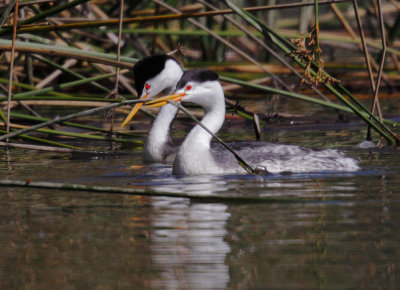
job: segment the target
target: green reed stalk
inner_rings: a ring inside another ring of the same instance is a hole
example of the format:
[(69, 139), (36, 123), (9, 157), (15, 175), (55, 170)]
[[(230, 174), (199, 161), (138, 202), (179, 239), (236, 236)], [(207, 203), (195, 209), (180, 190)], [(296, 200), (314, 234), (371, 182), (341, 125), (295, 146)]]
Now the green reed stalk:
[[(13, 86), (21, 88), (27, 90), (32, 91), (37, 89), (35, 86), (27, 84), (14, 81), (12, 83)], [(55, 97), (61, 97), (59, 98), (66, 97), (66, 98), (70, 97), (69, 95), (59, 92), (50, 91), (49, 94)], [(0, 78), (0, 83), (7, 84), (8, 82), (8, 80), (3, 78)], [(15, 94), (14, 96), (13, 94), (13, 100), (14, 98)]]
[[(63, 94), (63, 96), (50, 96), (42, 95), (36, 96), (34, 93), (34, 96), (20, 96), (19, 94), (15, 94), (18, 96), (12, 98), (15, 101), (34, 101), (47, 100), (62, 101), (66, 101), (87, 102), (105, 102), (107, 103), (120, 102), (120, 100), (111, 99), (107, 98), (83, 97), (80, 97), (68, 95)], [(0, 97), (0, 103), (1, 101), (5, 101), (8, 99), (5, 97)], [(47, 92), (50, 94), (53, 92)]]
[[(108, 73), (110, 74), (106, 74), (92, 77), (81, 80), (74, 81), (62, 84), (56, 86), (48, 87), (40, 89), (32, 90), (32, 91), (15, 94), (14, 93), (14, 97), (27, 97), (50, 92), (54, 91), (58, 89), (63, 89), (81, 85), (108, 78), (116, 76), (115, 75), (115, 73)], [(127, 70), (119, 72), (122, 74), (128, 72)]]
[(55, 119), (51, 120), (32, 126), (28, 128), (17, 131), (1, 136), (0, 137), (0, 141), (17, 136), (24, 133), (30, 132), (36, 130), (40, 128), (46, 127), (50, 125), (58, 123), (71, 119), (92, 114), (110, 109), (115, 108), (126, 105), (128, 105), (136, 103), (143, 102), (143, 100), (139, 100), (138, 99), (134, 100), (131, 100), (125, 101), (118, 103), (114, 103), (103, 107), (95, 108), (76, 113), (61, 117), (56, 117)]
[(9, 15), (11, 11), (14, 7), (17, 0), (11, 0), (8, 4), (7, 8), (3, 11), (3, 13), (0, 18), (0, 30), (3, 25), (5, 21)]
[[(35, 55), (33, 55), (33, 57), (41, 62), (46, 64), (59, 70), (63, 72), (71, 75), (79, 79), (83, 79), (81, 80), (87, 79), (86, 77), (80, 74), (74, 72), (64, 67), (45, 58)], [(99, 88), (105, 92), (109, 93), (110, 91), (109, 89), (101, 85), (96, 82), (92, 82), (90, 83)]]
[[(108, 134), (109, 130), (92, 126), (73, 122), (63, 121), (65, 122), (59, 122), (62, 124), (66, 126), (78, 128), (92, 131), (97, 132), (105, 133)], [(11, 116), (11, 117), (26, 120), (33, 121), (46, 122), (51, 120), (52, 119), (42, 117), (38, 117), (19, 113), (13, 112), (12, 111)], [(121, 136), (132, 137), (143, 137), (143, 134), (138, 134), (126, 132), (123, 132), (113, 131), (113, 134)], [(0, 118), (2, 112), (0, 110)]]
[(65, 3), (67, 4), (59, 5), (44, 11), (36, 15), (25, 20), (21, 21), (20, 25), (24, 25), (33, 23), (46, 18), (47, 17), (54, 15), (63, 11), (71, 8), (86, 2), (88, 2), (91, 0), (75, 0), (73, 1)]
[[(76, 150), (81, 150), (81, 148), (57, 142), (39, 138), (30, 136), (23, 134), (18, 134), (18, 138), (24, 139), (26, 140), (33, 141), (38, 143), (50, 145), (59, 147), (68, 148)], [(1, 138), (7, 135), (10, 135), (10, 133), (7, 134), (7, 131), (1, 130), (0, 129), (0, 134), (3, 134), (0, 137), (2, 140), (10, 138), (11, 139), (14, 137), (9, 137)]]
[(50, 134), (53, 135), (58, 135), (63, 136), (74, 137), (84, 139), (100, 140), (107, 141), (111, 141), (121, 143), (132, 143), (138, 145), (143, 145), (143, 141), (139, 140), (130, 139), (116, 138), (104, 136), (95, 135), (84, 133), (79, 133), (64, 131), (49, 129), (42, 128), (36, 130), (37, 132)]

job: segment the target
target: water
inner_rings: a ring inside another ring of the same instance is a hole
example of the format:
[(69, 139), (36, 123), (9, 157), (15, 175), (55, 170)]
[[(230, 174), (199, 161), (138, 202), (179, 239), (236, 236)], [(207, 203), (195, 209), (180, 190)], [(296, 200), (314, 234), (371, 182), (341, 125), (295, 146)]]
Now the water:
[[(303, 130), (274, 130), (267, 136), (277, 141), (321, 148), (338, 147), (349, 155), (360, 159), (362, 170), (352, 174), (333, 173), (253, 176), (222, 176), (172, 177), (170, 166), (153, 165), (140, 168), (130, 168), (131, 165), (142, 165), (140, 150), (128, 156), (91, 159), (73, 158), (69, 155), (14, 149), (1, 151), (0, 173), (3, 179), (64, 182), (151, 189), (163, 192), (185, 192), (201, 194), (234, 195), (271, 198), (266, 203), (197, 201), (181, 198), (128, 196), (40, 189), (1, 188), (0, 203), (0, 289), (147, 289), (193, 289), (222, 288), (237, 289), (260, 288), (397, 288), (400, 284), (400, 227), (400, 157), (398, 149), (359, 149), (355, 146), (365, 133), (364, 127), (338, 127)], [(221, 135), (226, 137), (230, 134), (228, 129)], [(252, 138), (245, 134), (240, 137)]]

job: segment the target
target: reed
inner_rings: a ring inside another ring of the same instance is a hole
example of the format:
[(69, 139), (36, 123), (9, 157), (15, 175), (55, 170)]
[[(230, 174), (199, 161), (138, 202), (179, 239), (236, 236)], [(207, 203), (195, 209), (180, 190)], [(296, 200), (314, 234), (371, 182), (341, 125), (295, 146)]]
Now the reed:
[[(311, 38), (308, 42), (312, 44), (313, 49), (309, 56), (308, 44), (305, 44), (300, 49), (278, 34), (264, 23), (263, 23), (247, 12), (241, 9), (228, 0), (224, 0), (226, 4), (246, 21), (258, 30), (264, 34), (264, 36), (285, 53), (292, 56), (293, 60), (305, 70), (305, 78), (302, 80), (306, 82), (310, 81), (317, 85), (320, 82), (341, 101), (370, 126), (374, 129), (391, 144), (400, 143), (399, 137), (393, 132), (348, 91), (346, 88), (336, 81), (338, 88), (348, 95), (359, 108), (352, 103), (344, 96), (332, 85), (332, 77), (324, 71), (321, 65), (319, 43), (318, 36), (319, 26), (318, 21), (312, 36), (306, 36)], [(316, 0), (316, 18), (318, 18), (318, 1)], [(317, 54), (317, 63), (314, 62), (314, 54)], [(302, 44), (304, 42), (308, 43), (307, 40), (302, 40)], [(363, 111), (369, 116), (367, 118), (362, 111)], [(372, 119), (377, 123), (372, 123)]]
[[(0, 141), (4, 140), (8, 138), (12, 138), (25, 133), (29, 132), (34, 131), (41, 128), (46, 127), (50, 125), (58, 123), (71, 119), (92, 114), (110, 109), (111, 109), (126, 105), (141, 102), (141, 100), (128, 100), (130, 101), (125, 101), (117, 103), (115, 103), (105, 106), (91, 109), (68, 115), (61, 117), (57, 117), (51, 120), (43, 122), (39, 124), (11, 133), (5, 134), (7, 135), (0, 136)], [(136, 141), (141, 144), (143, 144), (139, 141)]]

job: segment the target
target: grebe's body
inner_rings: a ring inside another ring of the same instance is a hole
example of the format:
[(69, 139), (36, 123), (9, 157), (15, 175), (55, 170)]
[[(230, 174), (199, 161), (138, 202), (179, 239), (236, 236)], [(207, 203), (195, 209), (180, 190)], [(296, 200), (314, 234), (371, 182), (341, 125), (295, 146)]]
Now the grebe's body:
[[(172, 93), (175, 89), (178, 82), (183, 74), (183, 70), (177, 61), (173, 57), (166, 55), (158, 55), (145, 58), (136, 63), (133, 70), (135, 81), (135, 87), (141, 99), (151, 98), (160, 94), (166, 95)], [(171, 163), (174, 158), (176, 150), (172, 143), (171, 132), (171, 125), (178, 111), (178, 110), (173, 104), (167, 104), (161, 108), (153, 123), (145, 142), (144, 149), (144, 161), (150, 163)], [(137, 104), (132, 110), (124, 122), (122, 126), (126, 124), (134, 115), (143, 104)]]
[[(253, 167), (263, 167), (270, 173), (295, 172), (345, 171), (355, 171), (359, 169), (358, 163), (355, 159), (347, 157), (342, 153), (333, 149), (329, 149), (318, 151), (294, 145), (273, 144), (264, 142), (256, 142), (240, 143), (232, 146), (242, 158)], [(239, 165), (235, 158), (230, 152), (219, 147), (215, 148), (211, 147), (212, 136), (200, 126), (196, 125), (187, 136), (178, 150), (173, 165), (173, 174), (182, 175), (245, 173), (244, 169)], [(223, 90), (216, 74), (209, 70), (200, 69), (185, 72), (177, 85), (176, 93), (163, 99), (173, 99), (196, 104), (204, 108), (206, 114), (200, 122), (214, 133), (218, 132), (223, 124), (225, 117), (225, 104)]]

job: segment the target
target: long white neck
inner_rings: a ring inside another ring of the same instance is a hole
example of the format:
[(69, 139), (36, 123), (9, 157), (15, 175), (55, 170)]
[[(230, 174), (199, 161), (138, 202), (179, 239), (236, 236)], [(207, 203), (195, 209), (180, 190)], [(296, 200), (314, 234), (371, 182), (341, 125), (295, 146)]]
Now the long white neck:
[[(165, 159), (172, 149), (171, 125), (178, 111), (178, 108), (171, 104), (167, 104), (161, 108), (152, 125), (152, 127), (146, 140), (144, 150), (144, 162), (154, 162), (158, 163), (168, 161), (170, 161)], [(168, 60), (165, 64), (164, 70), (150, 81), (158, 90), (152, 93), (155, 95), (162, 92), (166, 94), (172, 93), (175, 89), (176, 85), (180, 79), (183, 73), (182, 68), (174, 60)]]
[[(205, 114), (201, 122), (201, 123), (213, 133), (217, 133), (223, 125), (225, 118), (225, 104), (221, 104), (220, 106), (215, 105), (212, 109), (205, 110)], [(192, 144), (196, 147), (200, 146), (206, 148), (210, 148), (210, 144), (212, 139), (212, 135), (199, 125), (196, 125), (190, 132), (185, 139), (184, 144)]]
[(161, 108), (154, 121), (145, 142), (144, 153), (144, 160), (147, 162), (161, 162), (165, 161), (165, 150), (167, 146), (172, 146), (171, 133), (171, 125), (174, 120), (177, 113), (178, 109), (177, 107), (171, 104), (167, 104)]
[[(207, 174), (210, 170), (210, 168), (215, 168), (211, 171), (219, 172), (218, 164), (215, 161), (210, 150), (211, 145), (212, 135), (201, 127), (200, 125), (196, 125), (189, 133), (180, 147), (174, 162), (173, 169), (173, 174)], [(219, 95), (212, 99), (212, 105), (208, 106), (203, 106), (205, 109), (205, 114), (201, 122), (205, 126), (214, 134), (218, 132), (224, 123), (225, 115), (225, 105), (222, 87), (221, 90), (215, 93)], [(221, 168), (221, 174), (223, 171)]]

